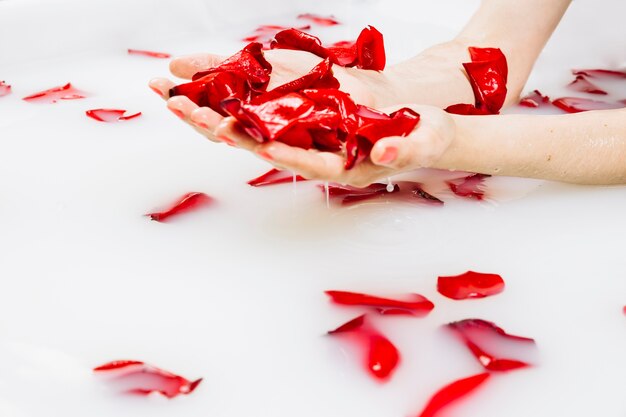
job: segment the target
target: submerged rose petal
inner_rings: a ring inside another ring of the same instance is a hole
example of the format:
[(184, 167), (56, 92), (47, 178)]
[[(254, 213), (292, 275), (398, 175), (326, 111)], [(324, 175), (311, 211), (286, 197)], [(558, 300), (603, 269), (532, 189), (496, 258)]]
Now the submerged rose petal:
[(521, 360), (500, 357), (508, 354), (499, 355), (487, 352), (492, 349), (513, 351), (519, 346), (534, 347), (535, 343), (534, 339), (507, 334), (503, 329), (491, 322), (479, 319), (468, 319), (450, 323), (446, 326), (453, 331), (459, 336), (466, 346), (484, 368), (491, 371), (508, 371), (531, 366), (530, 364)]
[(409, 294), (413, 300), (407, 301), (391, 299), (365, 294), (342, 291), (332, 291), (325, 291), (331, 298), (334, 303), (342, 305), (370, 307), (382, 315), (400, 314), (407, 315), (412, 315), (422, 317), (428, 314), (434, 308), (434, 304), (420, 294)]
[(248, 184), (254, 187), (258, 187), (293, 182), (306, 181), (308, 180), (299, 175), (295, 175), (288, 171), (284, 171), (274, 168), (260, 176), (248, 181)]
[(493, 295), (498, 294), (504, 290), (505, 284), (501, 276), (496, 274), (491, 274), (469, 271), (456, 276), (438, 276), (437, 289), (439, 293), (449, 298), (457, 300), (461, 300), (473, 298), (482, 298)]
[(625, 103), (615, 102), (607, 102), (575, 97), (564, 97), (553, 100), (553, 105), (569, 113), (574, 113), (587, 111), (604, 110), (616, 109), (626, 107)]
[(186, 194), (169, 208), (163, 211), (146, 214), (152, 220), (160, 222), (164, 222), (171, 217), (197, 209), (201, 207), (206, 206), (214, 202), (213, 198), (203, 193), (197, 192), (193, 192)]
[(116, 109), (93, 109), (86, 111), (86, 115), (98, 121), (111, 123), (112, 122), (123, 121), (132, 119), (141, 116), (142, 113), (140, 112), (125, 116), (126, 110)]
[(352, 341), (356, 343), (361, 350), (365, 351), (366, 362), (365, 364), (366, 368), (371, 375), (380, 380), (387, 380), (396, 368), (400, 360), (400, 355), (397, 349), (392, 342), (365, 320), (366, 316), (361, 315), (340, 326), (336, 329), (328, 332), (329, 335), (343, 335), (350, 336)]
[(544, 96), (539, 90), (534, 90), (533, 92), (526, 96), (520, 99), (519, 105), (527, 107), (536, 108), (548, 106), (552, 106), (551, 100), (548, 96)]
[(484, 191), (482, 187), (486, 178), (490, 177), (490, 175), (482, 174), (471, 174), (471, 175), (464, 177), (447, 181), (447, 185), (454, 194), (458, 196), (472, 199), (481, 200), (484, 198)]
[(55, 103), (59, 100), (66, 100), (81, 99), (86, 97), (85, 93), (73, 87), (70, 82), (62, 86), (54, 87), (50, 89), (38, 92), (23, 98), (23, 100), (33, 102), (42, 102)]
[(492, 114), (488, 109), (484, 108), (478, 108), (472, 104), (454, 104), (456, 105), (451, 105), (445, 108), (445, 111), (452, 114), (465, 115), (477, 116), (482, 115), (490, 115)]
[(202, 380), (202, 378), (193, 381), (139, 361), (122, 360), (110, 362), (94, 368), (94, 372), (109, 377), (109, 383), (118, 387), (123, 392), (140, 395), (148, 395), (155, 392), (163, 395), (168, 398), (173, 398), (182, 394), (186, 395), (191, 393), (195, 390)]
[(578, 69), (576, 70), (572, 70), (572, 73), (576, 76), (582, 75), (594, 78), (609, 78), (626, 79), (626, 70), (619, 70), (597, 69)]
[(424, 409), (419, 415), (419, 417), (433, 417), (438, 415), (441, 410), (450, 404), (468, 395), (480, 386), (490, 377), (490, 373), (483, 373), (455, 381), (445, 386), (433, 395)]
[(584, 75), (577, 75), (574, 81), (571, 82), (568, 86), (568, 88), (575, 91), (582, 92), (590, 94), (603, 95), (607, 95), (608, 93), (589, 81)]
[(164, 59), (170, 58), (172, 56), (168, 53), (158, 52), (145, 50), (129, 49), (128, 50), (128, 54), (139, 55), (148, 56), (148, 57)]
[(338, 25), (341, 23), (333, 17), (335, 16), (322, 16), (310, 13), (304, 13), (306, 14), (301, 14), (296, 17), (300, 19), (308, 20), (318, 25), (323, 26), (331, 26)]
[(11, 85), (6, 84), (6, 82), (4, 81), (0, 81), (0, 97), (5, 96), (11, 93)]

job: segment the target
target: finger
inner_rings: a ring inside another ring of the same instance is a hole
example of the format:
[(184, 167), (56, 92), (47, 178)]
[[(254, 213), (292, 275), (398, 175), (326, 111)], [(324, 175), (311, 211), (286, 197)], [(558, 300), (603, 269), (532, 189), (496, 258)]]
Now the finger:
[(222, 56), (211, 54), (195, 54), (176, 58), (171, 61), (169, 66), (171, 73), (180, 78), (191, 79), (193, 75), (199, 72), (216, 66), (226, 59)]
[(192, 112), (198, 108), (198, 106), (185, 96), (176, 96), (167, 100), (167, 108), (173, 112), (177, 116), (183, 120), (191, 124), (190, 120), (190, 116)]
[(167, 100), (169, 97), (169, 90), (176, 85), (175, 83), (165, 78), (154, 78), (149, 82), (149, 86), (154, 92), (162, 97), (162, 98)]
[(313, 179), (329, 181), (343, 182), (344, 170), (343, 166), (344, 164), (343, 158), (339, 155), (327, 152), (320, 152), (293, 147), (287, 145), (279, 142), (271, 142), (258, 147), (256, 151), (258, 155), (275, 165), (298, 173), (308, 179)]
[(189, 118), (191, 123), (203, 134), (212, 141), (217, 141), (215, 135), (215, 130), (223, 118), (220, 114), (207, 107), (199, 107), (192, 111)]
[(215, 136), (218, 141), (223, 141), (229, 145), (239, 147), (254, 152), (256, 148), (260, 145), (260, 143), (245, 133), (233, 117), (223, 118), (214, 131)]

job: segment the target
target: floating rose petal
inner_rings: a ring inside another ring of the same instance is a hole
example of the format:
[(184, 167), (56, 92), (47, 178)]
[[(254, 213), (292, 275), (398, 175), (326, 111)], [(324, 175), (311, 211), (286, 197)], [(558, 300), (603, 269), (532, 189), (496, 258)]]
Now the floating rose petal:
[(396, 314), (417, 316), (422, 317), (428, 314), (434, 308), (434, 304), (420, 294), (411, 294), (410, 297), (414, 299), (410, 301), (397, 300), (379, 297), (365, 294), (342, 291), (326, 291), (326, 295), (330, 296), (334, 303), (342, 305), (370, 307), (382, 315), (392, 315)]
[(519, 105), (527, 107), (536, 108), (548, 106), (552, 106), (551, 100), (548, 96), (544, 96), (539, 90), (534, 90), (533, 92), (526, 96), (520, 99)]
[(192, 393), (203, 379), (192, 381), (140, 361), (121, 360), (110, 362), (94, 368), (94, 372), (110, 377), (109, 382), (118, 386), (123, 392), (140, 395), (148, 395), (155, 392), (163, 395), (168, 398), (173, 398), (182, 394), (186, 395)]
[(626, 315), (626, 305), (624, 306), (622, 312), (623, 310), (624, 315)]
[(323, 26), (331, 26), (338, 25), (341, 23), (332, 16), (322, 16), (314, 14), (308, 13), (304, 13), (306, 14), (301, 14), (296, 17), (300, 19), (308, 20), (318, 25)]
[(476, 375), (455, 381), (445, 386), (432, 396), (430, 400), (424, 409), (419, 415), (419, 417), (433, 417), (438, 415), (441, 410), (451, 403), (456, 401), (466, 396), (472, 392), (485, 382), (490, 376), (489, 372)]
[(625, 103), (615, 102), (610, 102), (598, 101), (584, 98), (570, 97), (557, 98), (552, 102), (555, 106), (569, 113), (574, 113), (587, 111), (604, 110), (616, 109), (626, 107)]
[(461, 197), (470, 198), (481, 200), (484, 198), (484, 190), (481, 188), (484, 184), (484, 179), (491, 176), (484, 174), (470, 174), (472, 175), (452, 180), (446, 182), (451, 191), (456, 195)]
[(439, 293), (449, 298), (457, 300), (461, 300), (473, 298), (482, 298), (493, 295), (498, 294), (504, 290), (505, 284), (500, 275), (494, 274), (481, 273), (472, 271), (468, 271), (464, 273), (456, 276), (442, 276), (438, 277), (437, 289)]
[(488, 353), (487, 350), (505, 350), (510, 352), (515, 350), (518, 355), (519, 346), (525, 346), (534, 348), (536, 342), (532, 339), (508, 334), (501, 328), (491, 322), (479, 319), (469, 319), (451, 323), (446, 326), (457, 333), (466, 346), (485, 369), (492, 371), (507, 371), (532, 366), (524, 361), (513, 359), (501, 358), (492, 353)]
[[(259, 187), (278, 184), (293, 182), (294, 180), (294, 175), (290, 172), (286, 171), (282, 171), (274, 168), (265, 173), (258, 177), (248, 181), (248, 184), (254, 187)], [(299, 175), (295, 175), (295, 182), (304, 181), (308, 180)]]
[(170, 58), (171, 56), (169, 53), (157, 52), (145, 50), (129, 49), (128, 50), (128, 54), (139, 55), (148, 56), (148, 57), (164, 59)]
[(577, 70), (572, 70), (572, 73), (576, 76), (582, 75), (594, 78), (611, 78), (626, 79), (626, 70), (618, 70), (596, 69), (579, 69)]
[(571, 82), (568, 86), (569, 89), (576, 91), (590, 94), (603, 95), (607, 95), (608, 93), (589, 81), (584, 75), (577, 75), (574, 81)]
[(381, 333), (366, 322), (364, 314), (355, 318), (333, 330), (328, 332), (329, 335), (345, 335), (350, 336), (355, 343), (366, 351), (366, 362), (365, 366), (372, 376), (380, 380), (385, 380), (389, 378), (399, 363), (400, 359), (400, 355), (396, 347)]
[(214, 200), (206, 194), (198, 192), (192, 192), (187, 194), (186, 194), (173, 205), (165, 211), (146, 214), (152, 220), (160, 222), (165, 222), (168, 218), (211, 204)]
[(445, 108), (445, 111), (452, 114), (465, 115), (477, 116), (486, 115), (490, 115), (492, 114), (488, 109), (484, 108), (478, 108), (474, 105), (470, 104), (454, 104), (456, 105), (451, 105)]
[(7, 82), (3, 81), (0, 81), (0, 97), (5, 96), (11, 93), (11, 86), (5, 83)]
[(70, 82), (62, 86), (56, 87), (33, 94), (23, 98), (24, 101), (56, 103), (59, 100), (66, 100), (81, 99), (86, 97), (85, 93), (74, 88)]
[[(392, 191), (387, 191), (388, 184), (375, 183), (363, 188), (360, 188), (335, 184), (329, 185), (328, 189), (330, 198), (334, 200), (339, 200), (342, 205), (348, 205), (360, 202), (376, 199), (380, 199), (409, 202), (425, 203), (431, 205), (444, 205), (443, 201), (425, 191), (420, 183), (408, 181), (399, 181), (394, 184)], [(320, 187), (325, 193), (325, 188), (321, 186)]]
[(112, 109), (94, 109), (86, 111), (86, 115), (98, 121), (111, 123), (112, 122), (123, 121), (132, 119), (141, 116), (141, 112), (125, 116), (126, 110)]

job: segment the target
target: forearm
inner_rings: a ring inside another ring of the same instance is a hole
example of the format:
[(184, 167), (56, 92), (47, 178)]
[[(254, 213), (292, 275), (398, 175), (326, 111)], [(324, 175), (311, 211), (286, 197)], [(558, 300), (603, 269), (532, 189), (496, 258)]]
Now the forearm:
[(626, 184), (626, 109), (561, 115), (514, 115), (492, 116), (453, 116), (457, 130), (455, 140), (434, 167), (498, 175), (536, 178), (583, 184)]
[(449, 42), (432, 47), (415, 57), (392, 67), (388, 72), (399, 101), (428, 104), (440, 107), (458, 103), (473, 103), (474, 99), (472, 91), (462, 66), (462, 62), (468, 62), (470, 58), (467, 48), (471, 46), (501, 48), (507, 58), (509, 69), (507, 104), (516, 103), (538, 56), (572, 0), (483, 0), (479, 9), (456, 38)]

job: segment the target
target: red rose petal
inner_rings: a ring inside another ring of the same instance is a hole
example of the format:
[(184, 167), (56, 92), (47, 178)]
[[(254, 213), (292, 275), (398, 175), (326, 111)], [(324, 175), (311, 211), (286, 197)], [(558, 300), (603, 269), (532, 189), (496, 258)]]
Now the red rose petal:
[(182, 197), (172, 206), (165, 211), (146, 214), (152, 220), (160, 222), (164, 222), (171, 217), (211, 204), (214, 200), (209, 196), (203, 193), (197, 192), (193, 192), (186, 194)]
[(533, 92), (526, 96), (520, 99), (519, 105), (527, 107), (536, 108), (548, 106), (552, 106), (551, 100), (548, 96), (544, 96), (539, 90), (534, 90)]
[(322, 16), (314, 14), (308, 13), (304, 13), (306, 14), (301, 14), (296, 17), (300, 19), (308, 20), (318, 25), (323, 26), (331, 26), (338, 25), (341, 23), (332, 16)]
[(354, 41), (342, 41), (336, 42), (327, 47), (327, 49), (335, 58), (337, 64), (341, 66), (348, 67), (355, 66), (357, 62), (357, 55), (356, 40)]
[(507, 93), (508, 64), (505, 56), (499, 48), (487, 48), (469, 47), (471, 62), (463, 64), (475, 97), (475, 102), (474, 106), (467, 104), (460, 104), (449, 106), (444, 110), (450, 113), (466, 115), (475, 115), (498, 114), (505, 101)]
[(126, 110), (110, 109), (94, 109), (86, 111), (86, 115), (98, 121), (111, 123), (112, 122), (123, 121), (132, 119), (141, 116), (141, 112), (125, 116)]
[(490, 373), (483, 373), (455, 381), (445, 386), (432, 396), (430, 400), (424, 409), (419, 415), (419, 417), (433, 417), (439, 414), (441, 410), (451, 403), (456, 401), (468, 395), (480, 386), (490, 377)]
[(271, 49), (288, 49), (306, 51), (325, 59), (330, 57), (330, 55), (327, 49), (323, 47), (320, 39), (314, 36), (298, 30), (294, 28), (292, 28), (277, 33), (270, 45)]
[[(259, 187), (278, 184), (287, 183), (294, 181), (294, 177), (293, 174), (287, 171), (282, 171), (274, 168), (260, 176), (248, 181), (248, 184), (254, 187)], [(295, 181), (306, 181), (308, 180), (299, 175), (295, 175)]]
[(54, 87), (50, 89), (38, 92), (23, 98), (24, 101), (56, 103), (59, 100), (66, 100), (81, 99), (86, 97), (85, 93), (74, 88), (70, 82), (62, 86)]
[[(348, 205), (369, 200), (382, 198), (392, 200), (424, 203), (432, 205), (444, 205), (443, 201), (425, 191), (420, 183), (409, 181), (399, 181), (394, 184), (391, 192), (387, 189), (389, 185), (380, 183), (375, 183), (363, 188), (359, 188), (334, 184), (328, 185), (329, 197), (333, 200), (339, 200), (342, 205)], [(325, 186), (320, 187), (325, 193)]]
[(484, 190), (481, 188), (484, 184), (484, 179), (491, 176), (484, 174), (471, 174), (471, 175), (457, 179), (447, 181), (446, 183), (450, 189), (455, 195), (466, 198), (472, 198), (478, 200), (482, 200), (484, 197)]
[(150, 57), (155, 58), (166, 59), (171, 57), (171, 55), (167, 53), (150, 51), (146, 50), (128, 49), (128, 54), (139, 55), (147, 56)]
[(489, 296), (498, 294), (504, 290), (505, 284), (501, 276), (496, 274), (491, 274), (469, 271), (456, 276), (438, 276), (437, 289), (439, 293), (449, 298), (457, 300), (461, 300), (473, 298), (483, 298)]
[(571, 82), (568, 86), (569, 89), (576, 91), (590, 94), (603, 95), (607, 95), (608, 93), (589, 81), (587, 79), (584, 75), (577, 75), (574, 81)]
[(203, 379), (192, 381), (156, 367), (144, 363), (140, 361), (133, 361), (123, 360), (108, 363), (94, 368), (94, 372), (101, 374), (105, 374), (111, 377), (109, 382), (118, 386), (124, 392), (132, 394), (147, 395), (156, 392), (161, 394), (168, 398), (173, 398), (181, 394), (190, 394), (195, 390)]
[(4, 81), (0, 81), (0, 97), (5, 96), (11, 93), (11, 85), (6, 84), (6, 82)]
[(365, 294), (342, 291), (332, 291), (325, 291), (331, 298), (334, 303), (342, 305), (359, 306), (370, 307), (382, 315), (397, 314), (412, 315), (422, 317), (428, 314), (434, 308), (434, 304), (420, 294), (411, 294), (412, 301), (406, 301), (390, 299)]
[(377, 29), (372, 26), (368, 26), (363, 29), (356, 41), (357, 68), (381, 71), (385, 68), (386, 63), (386, 59), (383, 36)]
[(576, 76), (581, 75), (590, 77), (595, 78), (609, 78), (626, 79), (626, 70), (618, 70), (596, 69), (580, 69), (576, 70), (572, 70), (572, 73)]
[[(248, 42), (258, 42), (262, 44), (264, 49), (270, 49), (270, 44), (273, 39), (278, 32), (289, 29), (291, 28), (287, 26), (275, 25), (261, 25), (256, 28), (252, 34), (242, 39), (243, 41)], [(299, 27), (297, 29), (302, 31), (311, 29), (310, 24), (305, 26)]]
[(553, 100), (553, 105), (569, 113), (574, 113), (587, 111), (604, 110), (616, 109), (626, 107), (625, 103), (616, 103), (592, 100), (591, 99), (572, 97), (564, 97)]
[(251, 88), (246, 78), (246, 76), (239, 72), (224, 71), (212, 73), (189, 83), (181, 84), (171, 88), (169, 93), (170, 97), (181, 95), (188, 97), (191, 101), (201, 107), (208, 107), (224, 116), (227, 116), (221, 106), (222, 101), (235, 98), (241, 100), (248, 100), (251, 94)]
[(492, 114), (488, 109), (484, 108), (478, 108), (474, 105), (470, 104), (454, 104), (456, 105), (451, 105), (445, 108), (445, 111), (452, 114), (477, 116), (478, 115), (490, 115)]
[(218, 66), (195, 73), (191, 80), (198, 80), (210, 74), (221, 72), (234, 72), (244, 76), (254, 89), (264, 89), (269, 81), (272, 68), (271, 64), (265, 59), (262, 49), (262, 45), (257, 42), (252, 42), (235, 54), (225, 60)]
[(329, 335), (351, 335), (352, 339), (359, 347), (367, 352), (365, 366), (369, 373), (376, 378), (380, 380), (385, 380), (389, 378), (399, 363), (400, 359), (400, 355), (393, 343), (377, 330), (368, 324), (365, 320), (365, 314), (355, 318), (333, 330), (328, 332)]
[[(493, 323), (479, 319), (469, 319), (451, 323), (446, 326), (455, 332), (459, 336), (466, 346), (484, 368), (491, 371), (502, 372), (532, 366), (528, 363), (517, 359), (502, 358), (497, 355), (487, 352), (487, 350), (495, 349), (502, 350), (504, 345), (505, 350), (512, 350), (518, 346), (526, 346), (534, 348), (535, 343), (534, 339), (507, 334), (504, 330)], [(512, 345), (505, 342), (514, 342)]]

